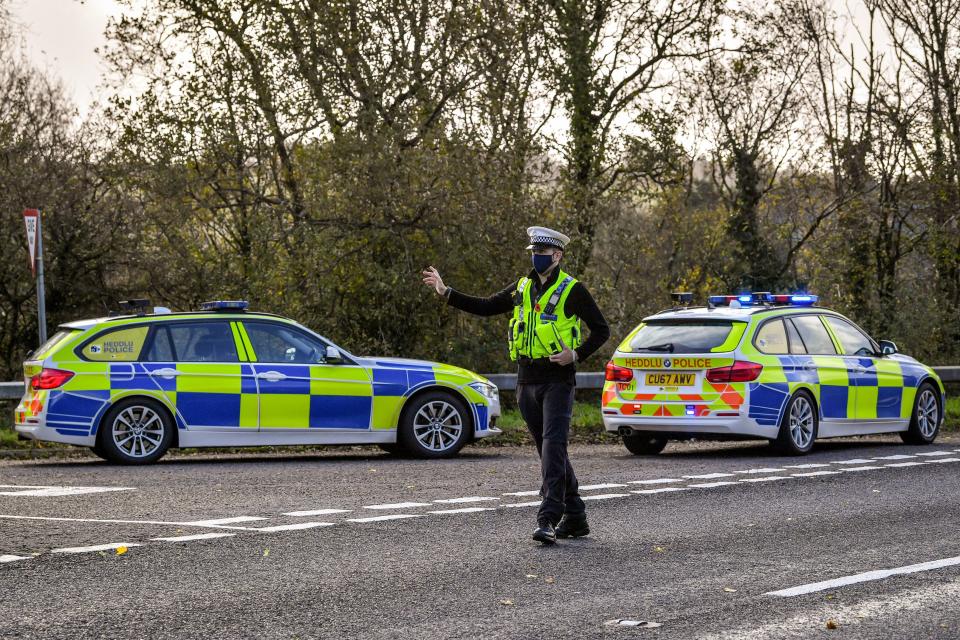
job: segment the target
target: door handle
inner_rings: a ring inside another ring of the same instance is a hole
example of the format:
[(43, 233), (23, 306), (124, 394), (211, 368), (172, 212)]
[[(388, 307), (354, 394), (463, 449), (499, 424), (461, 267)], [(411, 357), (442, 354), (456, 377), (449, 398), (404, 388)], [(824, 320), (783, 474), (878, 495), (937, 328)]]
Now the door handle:
[(256, 377), (262, 379), (272, 382), (276, 382), (284, 380), (288, 377), (284, 374), (276, 371), (267, 371), (258, 373)]
[(158, 369), (152, 370), (148, 373), (152, 376), (157, 376), (165, 378), (172, 378), (180, 375), (182, 373), (177, 370), (173, 368), (162, 368)]

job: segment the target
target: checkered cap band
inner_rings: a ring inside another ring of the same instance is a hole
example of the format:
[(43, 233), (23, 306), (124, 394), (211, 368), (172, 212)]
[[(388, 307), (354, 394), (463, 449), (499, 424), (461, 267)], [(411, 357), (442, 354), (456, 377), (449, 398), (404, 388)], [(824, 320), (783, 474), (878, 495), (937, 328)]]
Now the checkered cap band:
[(563, 249), (565, 245), (557, 238), (547, 236), (535, 235), (530, 237), (530, 241), (531, 245), (543, 245), (554, 246)]

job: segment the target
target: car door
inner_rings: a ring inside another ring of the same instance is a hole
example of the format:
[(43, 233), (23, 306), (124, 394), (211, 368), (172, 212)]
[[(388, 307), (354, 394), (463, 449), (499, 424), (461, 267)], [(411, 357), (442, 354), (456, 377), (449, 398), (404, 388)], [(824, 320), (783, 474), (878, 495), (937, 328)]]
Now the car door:
[(801, 345), (794, 346), (791, 340), (791, 354), (802, 352), (810, 356), (809, 360), (804, 359), (802, 366), (808, 373), (815, 373), (815, 379), (810, 379), (819, 386), (819, 398), (821, 419), (834, 422), (850, 420), (853, 413), (854, 399), (844, 358), (838, 353), (835, 345), (822, 319), (819, 314), (808, 313), (792, 315), (786, 319), (791, 324), (788, 336), (797, 335), (800, 339)]
[(177, 410), (178, 418), (188, 430), (223, 431), (258, 428), (256, 385), (250, 365), (242, 362), (236, 344), (230, 322), (226, 320), (171, 321), (156, 324), (143, 358), (143, 365)]
[(366, 430), (370, 428), (373, 400), (372, 384), (366, 370), (346, 358), (333, 363), (326, 360), (327, 344), (317, 337), (291, 324), (261, 320), (244, 320), (242, 324), (245, 339), (250, 349), (260, 397), (260, 430), (292, 429), (296, 430), (309, 429)]
[(898, 362), (884, 359), (878, 355), (878, 347), (866, 334), (855, 325), (845, 319), (833, 315), (824, 317), (841, 346), (855, 396), (853, 418), (860, 421), (870, 421), (899, 419), (902, 399), (903, 379)]

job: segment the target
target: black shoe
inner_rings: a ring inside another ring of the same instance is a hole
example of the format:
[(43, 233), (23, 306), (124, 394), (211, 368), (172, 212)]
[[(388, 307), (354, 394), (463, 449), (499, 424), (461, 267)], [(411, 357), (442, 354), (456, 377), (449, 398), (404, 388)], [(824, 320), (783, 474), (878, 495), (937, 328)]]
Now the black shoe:
[(534, 540), (542, 543), (545, 545), (553, 545), (556, 541), (556, 534), (553, 525), (548, 522), (546, 523), (541, 523), (535, 531), (532, 536)]
[(559, 538), (582, 537), (587, 535), (591, 532), (585, 515), (572, 516), (564, 515), (555, 530), (555, 535)]

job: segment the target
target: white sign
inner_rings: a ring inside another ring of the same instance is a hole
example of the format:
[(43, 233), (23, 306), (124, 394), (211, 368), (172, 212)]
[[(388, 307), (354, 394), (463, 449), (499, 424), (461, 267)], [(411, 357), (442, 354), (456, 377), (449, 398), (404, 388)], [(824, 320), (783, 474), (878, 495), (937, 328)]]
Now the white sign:
[(36, 274), (36, 257), (37, 231), (39, 214), (39, 210), (35, 209), (25, 209), (23, 213), (26, 226), (30, 263), (31, 269), (35, 277)]

